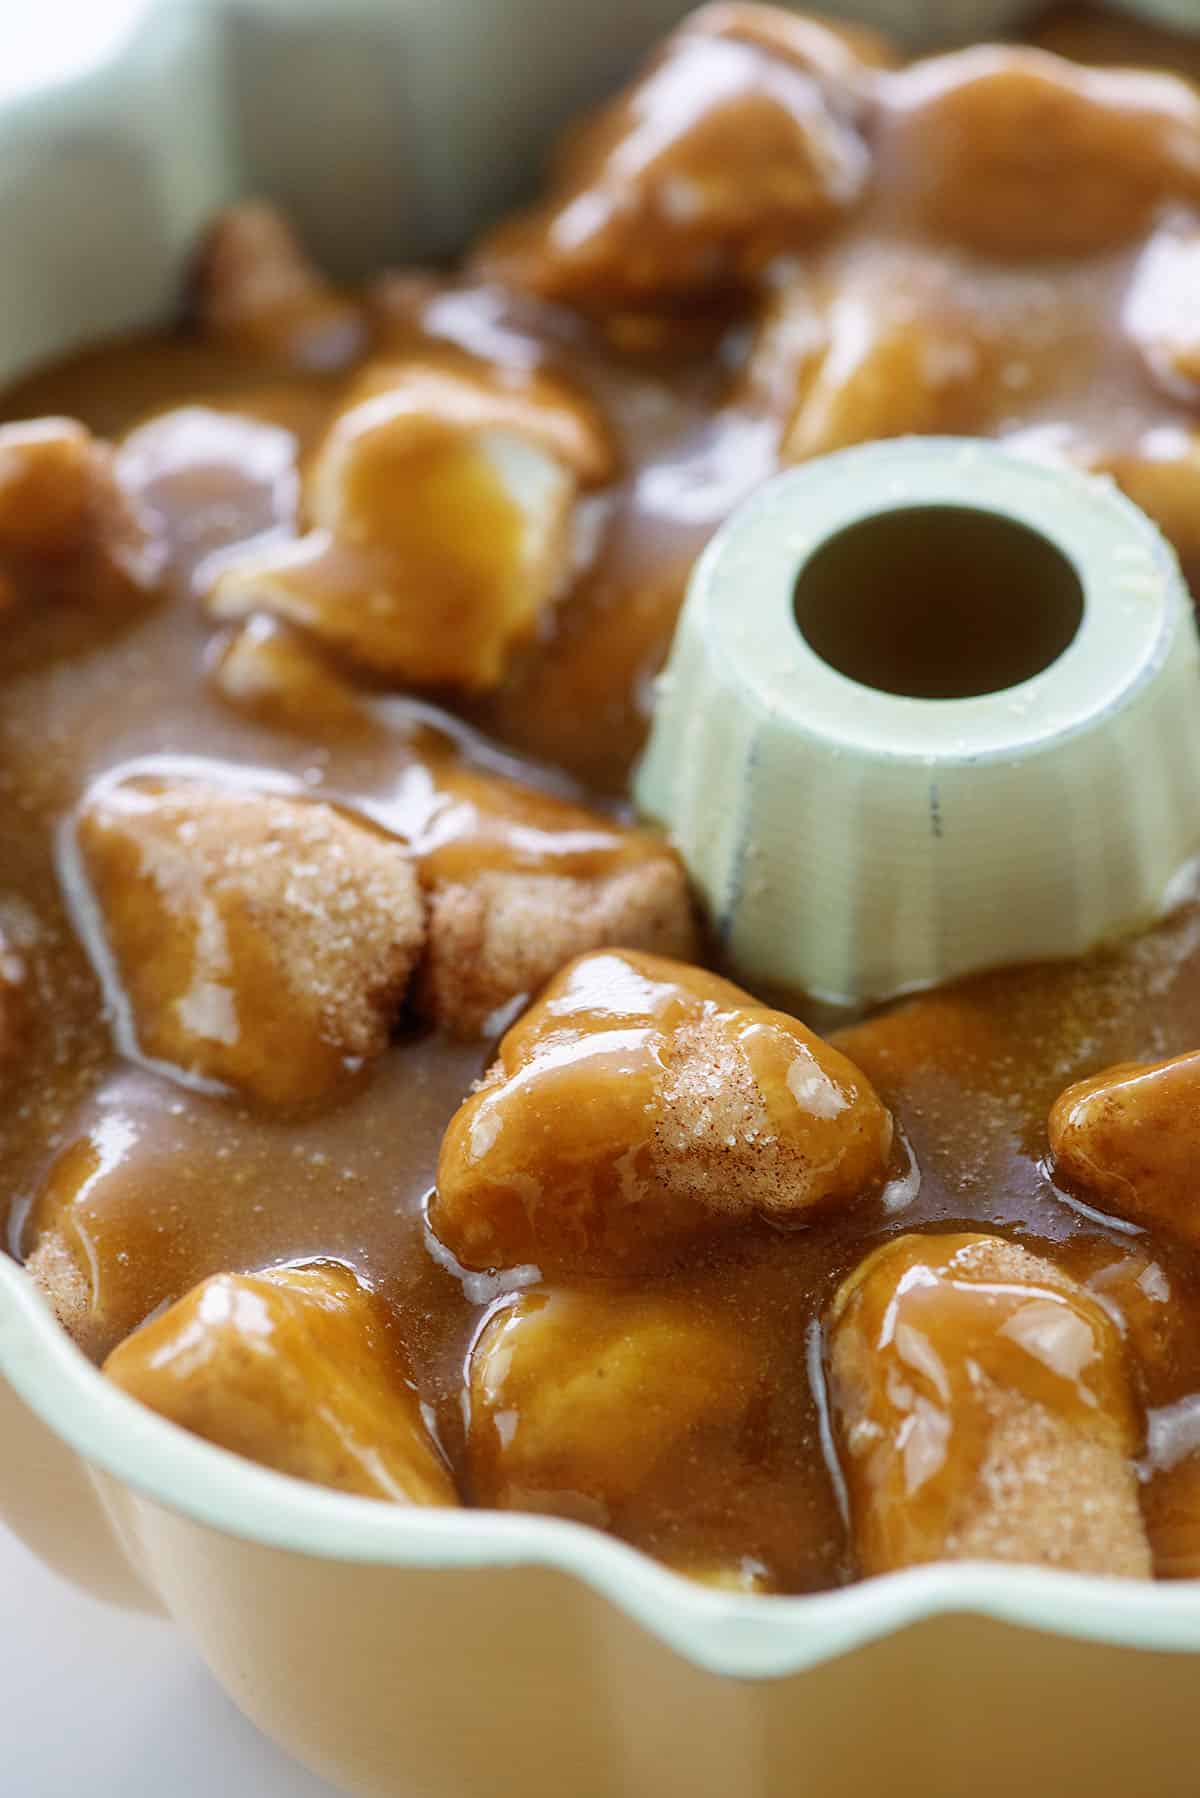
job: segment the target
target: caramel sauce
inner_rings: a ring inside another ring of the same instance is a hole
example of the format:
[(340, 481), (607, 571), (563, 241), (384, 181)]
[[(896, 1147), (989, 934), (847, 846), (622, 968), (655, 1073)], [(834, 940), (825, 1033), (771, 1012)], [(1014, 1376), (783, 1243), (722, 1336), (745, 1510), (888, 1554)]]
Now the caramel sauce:
[[(465, 1359), (494, 1307), (509, 1305), (527, 1273), (469, 1275), (429, 1238), (425, 1212), (444, 1129), (491, 1051), (406, 1029), (363, 1084), (319, 1115), (269, 1116), (125, 1061), (115, 1052), (97, 981), (68, 915), (56, 858), (60, 828), (93, 778), (147, 757), (197, 757), (286, 777), (317, 797), (347, 799), (427, 840), (448, 869), (463, 850), (487, 856), (488, 824), (470, 769), (516, 774), (533, 788), (603, 804), (623, 792), (692, 560), (718, 522), (776, 465), (793, 420), (780, 395), (803, 363), (804, 328), (781, 344), (764, 325), (754, 355), (749, 317), (718, 302), (700, 323), (629, 312), (596, 327), (493, 286), (431, 281), (414, 335), (432, 353), (448, 343), (509, 365), (564, 368), (610, 421), (625, 471), (596, 497), (599, 544), (545, 639), (526, 649), (501, 689), (442, 718), (401, 698), (381, 701), (361, 729), (279, 728), (224, 703), (208, 677), (218, 638), (192, 595), (198, 561), (266, 532), (292, 530), (299, 500), (263, 478), (262, 437), (234, 424), (224, 438), (177, 421), (134, 478), (164, 518), (170, 559), (161, 602), (119, 622), (49, 609), (7, 612), (0, 728), (0, 929), (27, 968), (29, 1027), (0, 1103), (0, 1190), (11, 1252), (21, 1257), (39, 1226), (61, 1220), (122, 1335), (209, 1275), (326, 1256), (345, 1263), (382, 1297), (461, 1491), (472, 1492), (462, 1414)], [(636, 1291), (733, 1326), (745, 1355), (746, 1424), (733, 1462), (723, 1438), (662, 1466), (647, 1501), (602, 1520), (674, 1565), (722, 1566), (758, 1556), (774, 1589), (808, 1591), (854, 1576), (854, 1558), (830, 1463), (819, 1324), (839, 1285), (870, 1250), (903, 1231), (992, 1230), (1014, 1237), (1087, 1285), (1115, 1318), (1147, 1421), (1143, 1462), (1146, 1517), (1163, 1531), (1160, 1574), (1200, 1572), (1200, 1438), (1186, 1424), (1200, 1400), (1200, 1262), (1176, 1240), (1105, 1216), (1056, 1184), (1047, 1162), (1046, 1114), (1064, 1087), (1111, 1064), (1181, 1055), (1200, 1041), (1200, 907), (1190, 904), (1141, 938), (1078, 964), (990, 973), (849, 1026), (835, 1039), (892, 1109), (916, 1169), (911, 1180), (784, 1234), (759, 1221)], [(1138, 246), (1118, 243), (1077, 262), (1020, 263), (957, 248), (928, 284), (906, 194), (881, 186), (810, 261), (814, 281), (841, 292), (844, 362), (869, 341), (898, 286), (938, 318), (960, 318), (988, 376), (986, 417), (968, 408), (961, 426), (1093, 447), (1099, 460), (1137, 456), (1196, 423), (1187, 404), (1156, 389), (1128, 340), (1121, 313)], [(312, 454), (343, 391), (344, 377), (295, 373), (178, 335), (90, 348), (8, 390), (4, 418), (68, 414), (112, 437), (179, 405), (253, 416)], [(530, 866), (584, 865), (613, 849), (594, 828), (546, 831), (531, 797), (526, 837)], [(840, 433), (912, 428), (873, 388), (870, 407), (838, 412)], [(902, 145), (913, 88), (883, 81), (884, 138)], [(466, 762), (437, 794), (428, 782), (431, 745)], [(1185, 526), (1175, 541), (1196, 574), (1200, 550)], [(797, 295), (778, 301), (795, 325)]]

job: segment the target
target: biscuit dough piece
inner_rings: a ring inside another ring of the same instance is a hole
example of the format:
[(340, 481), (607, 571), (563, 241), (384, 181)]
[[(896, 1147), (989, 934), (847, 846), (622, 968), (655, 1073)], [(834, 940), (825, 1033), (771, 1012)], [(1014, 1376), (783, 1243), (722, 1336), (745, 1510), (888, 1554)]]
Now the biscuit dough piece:
[(132, 1334), (110, 1354), (103, 1368), (108, 1377), (147, 1406), (194, 1434), (280, 1472), (358, 1495), (404, 1504), (447, 1506), (458, 1502), (451, 1476), (422, 1416), (418, 1396), (397, 1363), (378, 1302), (343, 1266), (316, 1264), (250, 1274), (214, 1276)]
[(374, 727), (364, 694), (294, 628), (266, 614), (252, 614), (215, 645), (209, 659), (209, 680), (222, 699), (237, 711), (277, 729), (291, 731), (322, 743), (370, 732)]
[(72, 1341), (90, 1359), (97, 1361), (112, 1344), (105, 1320), (97, 1314), (86, 1268), (64, 1233), (55, 1227), (43, 1233), (24, 1265), (31, 1280)]
[(1130, 1220), (1164, 1232), (1192, 1246), (1200, 1248), (1200, 1187), (1197, 1170), (1200, 1153), (1200, 1050), (1156, 1064), (1124, 1063), (1068, 1087), (1054, 1104), (1049, 1117), (1049, 1139), (1057, 1176), (1070, 1188)]
[[(419, 414), (440, 418), (449, 425), (509, 430), (545, 450), (564, 465), (583, 488), (609, 484), (619, 472), (620, 456), (610, 425), (599, 407), (573, 382), (545, 367), (506, 368), (446, 344), (435, 348), (426, 341), (419, 354), (377, 357), (366, 365), (352, 383), (342, 412), (326, 438), (326, 454), (313, 472), (314, 510), (335, 515), (346, 503), (346, 478), (358, 437), (372, 422)], [(364, 422), (357, 408), (369, 404), (376, 409)]]
[(471, 1404), (467, 1454), (474, 1502), (497, 1508), (545, 1511), (611, 1527), (637, 1506), (638, 1495), (684, 1454), (729, 1455), (733, 1470), (738, 1464), (738, 1431), (762, 1386), (750, 1348), (728, 1321), (697, 1314), (688, 1301), (657, 1293), (533, 1289), (493, 1315), (472, 1350), (469, 1375)]
[(799, 462), (867, 441), (913, 434), (980, 434), (993, 423), (997, 401), (997, 344), (989, 339), (979, 301), (950, 258), (906, 248), (903, 257), (873, 248), (872, 254), (831, 259), (821, 270), (801, 272), (780, 289), (763, 320), (748, 372), (751, 385), (783, 414), (782, 458)]
[(805, 1222), (814, 1210), (846, 1204), (884, 1184), (892, 1147), (893, 1122), (863, 1074), (796, 1020), (766, 1008), (738, 988), (699, 969), (646, 954), (609, 950), (570, 963), (502, 1040), (497, 1061), (451, 1122), (444, 1139), (431, 1215), (432, 1228), (465, 1266), (477, 1269), (533, 1264), (560, 1275), (641, 1272), (676, 1263), (703, 1241), (759, 1219), (783, 1226)]
[(267, 203), (248, 201), (227, 208), (214, 220), (200, 246), (192, 275), (197, 322), (203, 334), (228, 346), (235, 353), (280, 361), (299, 370), (321, 371), (342, 369), (363, 352), (367, 338), (366, 312), (357, 302), (337, 291), (310, 260), (288, 222)]
[(1147, 231), (1164, 202), (1200, 200), (1200, 98), (1186, 81), (1167, 75), (1084, 68), (1042, 50), (986, 45), (913, 63), (908, 69), (883, 77), (887, 102), (876, 155), (890, 194), (915, 226), (935, 238), (997, 258), (1081, 257), (1116, 247)]
[(164, 562), (164, 550), (149, 518), (118, 481), (112, 449), (94, 437), (83, 425), (69, 418), (46, 418), (0, 426), (0, 617), (15, 604), (74, 604), (94, 612), (118, 615), (144, 602), (153, 589)]
[(86, 797), (74, 826), (79, 862), (109, 978), (119, 1037), (143, 1056), (274, 1106), (302, 1105), (326, 1098), (363, 1064), (384, 1051), (424, 940), (424, 912), (413, 863), (404, 846), (366, 822), (318, 802), (190, 779), (141, 776), (115, 784), (102, 783)]
[(487, 1035), (492, 1024), (514, 1000), (535, 995), (555, 972), (574, 956), (610, 943), (667, 954), (689, 954), (697, 942), (683, 871), (665, 845), (657, 852), (595, 876), (514, 872), (485, 868), (469, 880), (434, 883), (429, 900), (429, 945), (419, 987), (419, 1004), (456, 1036)]
[(1152, 1570), (1132, 1457), (1139, 1447), (1139, 1430), (1118, 1326), (1094, 1297), (1047, 1262), (1001, 1238), (967, 1235), (899, 1237), (872, 1253), (839, 1289), (827, 1321), (830, 1392), (861, 1570), (873, 1575), (937, 1559), (997, 1560), (1145, 1578)]
[(767, 7), (718, 7), (701, 10), (669, 37), (631, 88), (570, 131), (561, 146), (547, 203), (499, 228), (485, 244), (479, 260), (484, 274), (556, 301), (599, 312), (709, 296), (752, 280), (779, 251), (807, 247), (848, 211), (864, 192), (871, 172), (871, 156), (858, 127), (864, 110), (865, 70), (846, 37), (812, 20), (797, 20)]
[(604, 480), (614, 467), (614, 449), (593, 409), (548, 375), (536, 374), (522, 385), (507, 384), (485, 366), (464, 358), (462, 364), (418, 360), (376, 364), (363, 373), (316, 453), (307, 483), (307, 513), (312, 529), (298, 539), (235, 557), (217, 574), (208, 597), (209, 611), (222, 620), (264, 612), (291, 622), (361, 673), (382, 682), (484, 690), (500, 683), (516, 651), (533, 640), (574, 577), (574, 505), (581, 483)]
[(413, 766), (402, 780), (394, 811), (396, 827), (411, 842), (428, 904), (428, 943), (417, 986), (417, 1008), (457, 1036), (487, 1034), (491, 1020), (514, 1001), (531, 998), (569, 959), (609, 943), (684, 957), (695, 953), (699, 944), (685, 871), (674, 851), (655, 832), (627, 829), (604, 816), (528, 786), (449, 763)]

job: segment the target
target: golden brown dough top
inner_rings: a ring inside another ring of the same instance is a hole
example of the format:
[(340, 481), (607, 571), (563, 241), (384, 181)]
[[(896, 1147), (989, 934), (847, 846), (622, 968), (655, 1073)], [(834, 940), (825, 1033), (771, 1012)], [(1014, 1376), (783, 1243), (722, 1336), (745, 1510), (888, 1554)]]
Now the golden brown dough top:
[[(584, 486), (603, 485), (618, 473), (618, 455), (609, 424), (598, 407), (579, 389), (546, 368), (506, 369), (483, 359), (447, 348), (435, 355), (427, 345), (423, 354), (397, 358), (379, 358), (366, 364), (353, 383), (328, 437), (327, 460), (336, 467), (341, 440), (353, 438), (366, 421), (415, 415), (432, 417), (458, 428), (509, 430), (532, 441), (566, 465)], [(317, 488), (327, 479), (318, 463), (312, 480)], [(327, 509), (318, 498), (312, 507), (319, 517)]]
[(698, 16), (667, 40), (638, 83), (571, 130), (562, 144), (547, 204), (499, 228), (483, 246), (479, 263), (486, 274), (590, 311), (728, 290), (754, 276), (781, 250), (808, 245), (858, 201), (868, 181), (872, 162), (857, 125), (862, 105), (861, 67), (843, 39), (811, 20), (791, 28), (761, 12), (721, 9)]
[(1188, 83), (1170, 76), (1085, 68), (1038, 49), (987, 45), (921, 61), (881, 79), (878, 166), (899, 225), (908, 222), (957, 246), (1000, 257), (1079, 256), (1110, 249), (1146, 230), (1164, 200), (1200, 200), (1200, 99)]
[(365, 313), (359, 304), (333, 287), (308, 256), (291, 226), (272, 206), (251, 199), (225, 209), (214, 222), (198, 250), (193, 267), (194, 300), (200, 329), (239, 354), (277, 360), (299, 369), (330, 370), (345, 366), (364, 350), (367, 334)]
[(324, 803), (201, 780), (144, 776), (100, 787), (86, 799), (75, 827), (83, 874), (98, 915), (94, 923), (111, 956), (132, 1042), (143, 1055), (277, 1105), (304, 1105), (336, 1091), (362, 1062), (383, 1052), (424, 939), (424, 915), (411, 858), (401, 843)]
[(575, 1272), (607, 1272), (669, 1263), (700, 1237), (755, 1218), (794, 1224), (813, 1209), (877, 1191), (886, 1177), (893, 1136), (891, 1119), (863, 1074), (794, 1018), (764, 1008), (736, 986), (698, 968), (633, 951), (609, 950), (579, 958), (561, 971), (538, 1001), (507, 1033), (488, 1077), (451, 1122), (443, 1144), (431, 1223), (468, 1267), (536, 1264)]
[(305, 486), (310, 530), (301, 537), (253, 548), (218, 568), (207, 603), (219, 620), (269, 613), (301, 627), (328, 651), (369, 676), (398, 683), (484, 690), (500, 683), (515, 652), (533, 638), (571, 583), (575, 563), (574, 508), (579, 481), (596, 482), (613, 472), (615, 451), (598, 413), (547, 374), (507, 385), (478, 362), (429, 359), (368, 364), (317, 446)]
[(1155, 1064), (1122, 1064), (1068, 1087), (1057, 1099), (1050, 1113), (1048, 1131), (1056, 1174), (1069, 1188), (1078, 1190), (1134, 1222), (1148, 1224), (1196, 1247), (1200, 1242), (1200, 1050)]
[(669, 1466), (705, 1464), (704, 1480), (752, 1478), (753, 1456), (746, 1449), (746, 1420), (764, 1400), (763, 1371), (727, 1316), (703, 1314), (671, 1292), (649, 1290), (621, 1292), (584, 1288), (528, 1290), (493, 1315), (472, 1350), (469, 1373), (471, 1400), (468, 1458), (473, 1501), (498, 1508), (535, 1508), (635, 1534), (655, 1515), (655, 1486), (669, 1479)]
[(1137, 1516), (1131, 1459), (1141, 1440), (1118, 1327), (1098, 1300), (1045, 1260), (1002, 1238), (974, 1234), (900, 1236), (874, 1252), (841, 1287), (828, 1318), (833, 1406), (841, 1425), (859, 1551), (865, 1570), (876, 1572), (948, 1556), (1045, 1561), (1100, 1571), (1149, 1573), (1149, 1555)]
[(105, 1374), (152, 1409), (208, 1440), (277, 1470), (362, 1496), (409, 1504), (452, 1505), (458, 1501), (449, 1472), (421, 1416), (417, 1395), (398, 1362), (379, 1301), (343, 1266), (320, 1264), (272, 1269), (258, 1274), (214, 1276), (128, 1337), (105, 1361)]
[(151, 522), (119, 484), (110, 447), (98, 440), (81, 424), (68, 418), (47, 418), (0, 426), (0, 614), (18, 599), (70, 601), (101, 614), (126, 609), (149, 596), (162, 565), (162, 549)]

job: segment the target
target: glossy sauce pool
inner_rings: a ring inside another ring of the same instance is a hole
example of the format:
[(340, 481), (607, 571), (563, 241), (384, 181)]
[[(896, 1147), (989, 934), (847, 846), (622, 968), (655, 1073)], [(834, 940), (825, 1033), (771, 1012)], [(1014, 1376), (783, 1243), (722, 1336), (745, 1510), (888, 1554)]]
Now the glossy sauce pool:
[[(439, 1436), (468, 1498), (463, 1443), (463, 1362), (504, 1281), (463, 1276), (430, 1248), (423, 1217), (442, 1132), (491, 1048), (404, 1034), (356, 1092), (318, 1116), (268, 1117), (123, 1061), (114, 1053), (95, 980), (65, 912), (56, 862), (57, 830), (91, 778), (137, 757), (194, 756), (291, 775), (315, 795), (388, 800), (409, 761), (414, 720), (399, 700), (390, 724), (344, 738), (273, 730), (233, 712), (207, 682), (214, 632), (186, 585), (198, 555), (263, 524), (262, 501), (234, 456), (198, 537), (195, 487), (186, 477), (156, 494), (171, 523), (173, 559), (164, 600), (116, 633), (44, 615), (9, 624), (0, 712), (0, 923), (29, 963), (36, 1000), (27, 1053), (0, 1106), (0, 1193), (13, 1254), (28, 1248), (31, 1206), (45, 1217), (68, 1194), (96, 1284), (123, 1333), (207, 1275), (326, 1255), (349, 1263), (388, 1300), (401, 1355), (436, 1417)], [(1200, 1269), (1195, 1255), (1096, 1215), (1056, 1189), (1044, 1166), (1046, 1113), (1068, 1082), (1119, 1060), (1158, 1059), (1200, 1044), (1200, 908), (1190, 905), (1141, 939), (1084, 964), (986, 975), (845, 1029), (839, 1040), (893, 1108), (920, 1172), (911, 1189), (788, 1234), (753, 1229), (665, 1282), (701, 1311), (736, 1320), (766, 1390), (739, 1473), (687, 1457), (610, 1525), (674, 1564), (763, 1563), (776, 1589), (808, 1591), (853, 1576), (853, 1558), (827, 1454), (819, 1321), (840, 1280), (887, 1235), (921, 1227), (999, 1228), (1089, 1283), (1125, 1320), (1149, 1425), (1145, 1509), (1162, 1524), (1159, 1572), (1200, 1574), (1197, 1455), (1185, 1453), (1200, 1388)], [(446, 283), (423, 308), (422, 329), (502, 362), (546, 350), (589, 388), (613, 420), (629, 464), (624, 481), (593, 502), (605, 544), (554, 625), (494, 698), (463, 708), (483, 765), (529, 756), (524, 778), (618, 805), (692, 558), (717, 522), (774, 467), (780, 430), (767, 373), (746, 377), (746, 321), (699, 320), (681, 348), (668, 330), (638, 354), (616, 351), (567, 317), (490, 290)], [(1005, 331), (1024, 426), (1104, 427), (1110, 444), (1188, 417), (1148, 391), (1121, 342), (1118, 311), (1131, 260), (1123, 251), (1081, 268), (1013, 272), (964, 261), (957, 276)], [(336, 381), (285, 375), (180, 336), (91, 349), (9, 391), (5, 418), (65, 412), (114, 437), (147, 415), (195, 401), (270, 417), (311, 445), (337, 399)], [(894, 279), (914, 255), (885, 190), (828, 252), (859, 293)], [(1181, 1504), (1196, 1524), (1176, 1529)]]

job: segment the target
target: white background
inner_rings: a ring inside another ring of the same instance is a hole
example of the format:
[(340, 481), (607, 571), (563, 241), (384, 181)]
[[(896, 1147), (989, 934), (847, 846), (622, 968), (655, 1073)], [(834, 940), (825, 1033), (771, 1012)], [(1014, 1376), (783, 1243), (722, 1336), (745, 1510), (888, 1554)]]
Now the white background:
[(299, 1768), (263, 1738), (231, 1705), (172, 1626), (95, 1602), (49, 1572), (0, 1525), (0, 1719), (3, 1723), (0, 1782), (3, 1798), (331, 1798), (334, 1789)]

